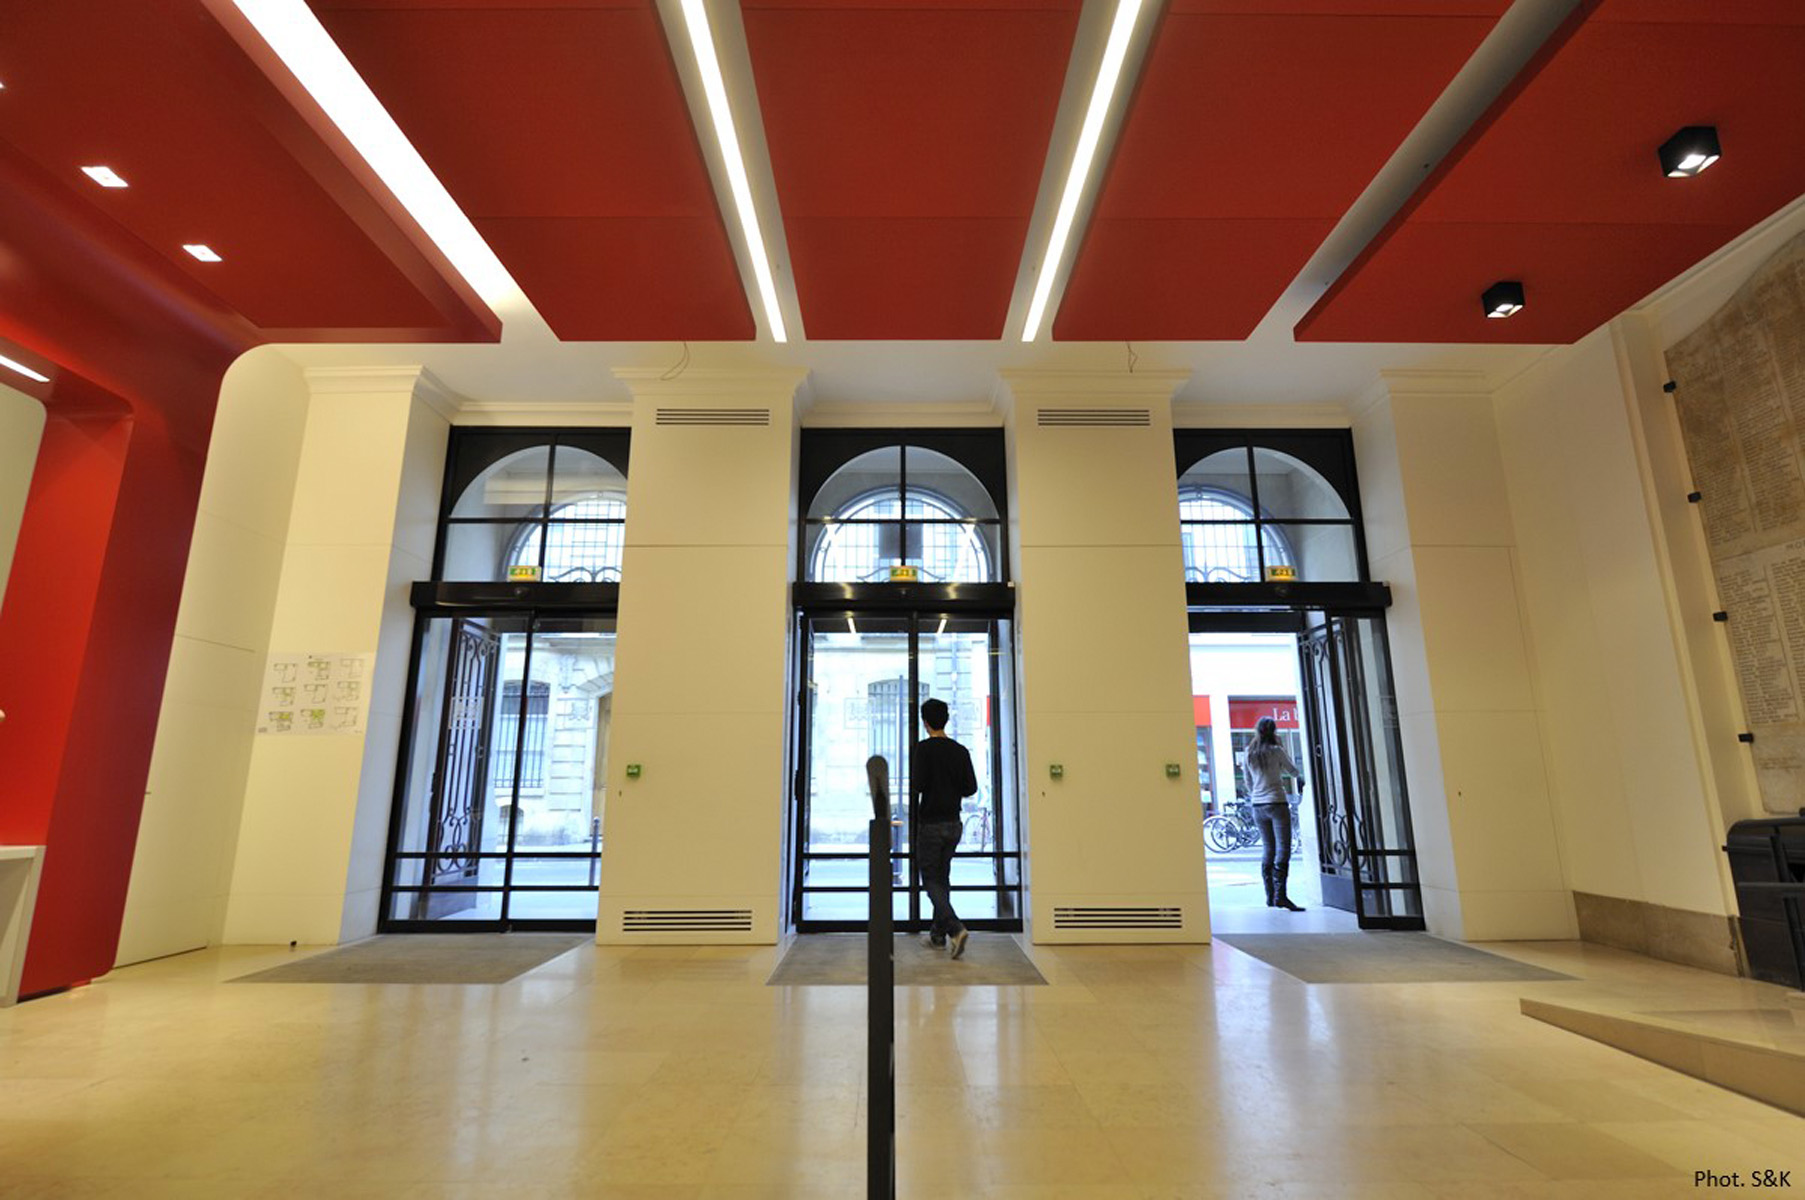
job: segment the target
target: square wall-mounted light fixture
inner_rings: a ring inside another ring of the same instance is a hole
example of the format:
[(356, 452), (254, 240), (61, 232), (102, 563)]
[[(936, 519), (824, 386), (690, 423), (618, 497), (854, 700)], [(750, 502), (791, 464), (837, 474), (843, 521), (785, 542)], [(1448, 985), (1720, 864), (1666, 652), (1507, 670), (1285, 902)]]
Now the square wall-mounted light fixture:
[(1523, 285), (1516, 281), (1498, 281), (1482, 294), (1482, 304), (1486, 317), (1500, 319), (1512, 316), (1524, 307), (1525, 297)]
[(1718, 161), (1721, 153), (1717, 130), (1712, 126), (1701, 125), (1682, 128), (1659, 148), (1658, 154), (1664, 174), (1676, 178), (1696, 176)]

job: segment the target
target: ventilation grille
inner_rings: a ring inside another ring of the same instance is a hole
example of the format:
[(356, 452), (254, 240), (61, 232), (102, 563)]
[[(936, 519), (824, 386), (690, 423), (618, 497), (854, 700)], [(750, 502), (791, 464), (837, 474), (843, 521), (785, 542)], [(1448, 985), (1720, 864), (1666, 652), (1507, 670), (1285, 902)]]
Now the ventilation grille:
[(1158, 930), (1177, 930), (1183, 928), (1183, 913), (1180, 907), (1056, 907), (1053, 911), (1053, 927), (1057, 930), (1091, 929)]
[(622, 931), (628, 933), (681, 932), (751, 932), (753, 918), (751, 909), (705, 910), (678, 909), (674, 910), (627, 910), (623, 912)]
[(1151, 423), (1150, 409), (1094, 408), (1041, 408), (1037, 414), (1037, 424), (1042, 427), (1149, 427)]
[(724, 426), (769, 427), (772, 412), (768, 409), (738, 408), (659, 407), (655, 413), (655, 424), (662, 426)]

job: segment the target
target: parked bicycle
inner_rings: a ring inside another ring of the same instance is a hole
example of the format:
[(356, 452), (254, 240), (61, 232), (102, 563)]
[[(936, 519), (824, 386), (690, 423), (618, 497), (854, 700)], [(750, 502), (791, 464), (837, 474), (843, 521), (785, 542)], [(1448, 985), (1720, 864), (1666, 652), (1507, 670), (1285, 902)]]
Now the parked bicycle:
[[(1248, 801), (1237, 799), (1223, 811), (1205, 818), (1203, 824), (1204, 839), (1209, 850), (1219, 853), (1227, 853), (1260, 843), (1260, 833)], [(1298, 854), (1302, 848), (1302, 829), (1299, 798), (1292, 798), (1289, 803), (1292, 822), (1292, 854)]]
[(980, 807), (975, 809), (967, 809), (962, 818), (963, 827), (960, 848), (967, 851), (990, 851), (993, 847), (994, 834), (989, 807)]

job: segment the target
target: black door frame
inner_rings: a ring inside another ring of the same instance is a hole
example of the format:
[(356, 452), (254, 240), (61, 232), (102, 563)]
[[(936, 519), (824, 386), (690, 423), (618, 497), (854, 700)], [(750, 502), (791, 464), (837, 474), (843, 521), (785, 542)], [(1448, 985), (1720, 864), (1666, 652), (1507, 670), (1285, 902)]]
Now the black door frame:
[[(804, 893), (836, 892), (865, 893), (869, 885), (805, 887), (804, 866), (809, 860), (863, 860), (870, 856), (863, 852), (812, 852), (807, 849), (808, 794), (813, 714), (810, 697), (811, 623), (818, 620), (885, 619), (907, 623), (908, 695), (918, 695), (920, 634), (922, 622), (961, 617), (989, 621), (991, 695), (996, 698), (990, 766), (994, 807), (992, 845), (990, 852), (958, 850), (954, 860), (991, 859), (995, 883), (993, 887), (955, 884), (953, 893), (995, 890), (998, 918), (961, 918), (973, 930), (1019, 932), (1024, 928), (1019, 836), (1013, 849), (1004, 849), (1004, 830), (1020, 831), (1019, 813), (1005, 813), (1005, 807), (1020, 805), (1016, 789), (1006, 787), (1005, 755), (1015, 752), (1014, 705), (1003, 705), (1002, 675), (1005, 655), (1013, 666), (1013, 645), (1002, 642), (1000, 622), (1015, 620), (1014, 588), (1008, 584), (857, 584), (811, 583), (793, 585), (797, 719), (795, 723), (791, 816), (793, 832), (789, 869), (791, 921), (798, 933), (864, 932), (868, 923), (863, 920), (808, 920), (804, 918)], [(909, 897), (908, 917), (894, 923), (898, 932), (920, 932), (931, 923), (923, 917), (921, 885), (913, 854), (915, 841), (910, 830), (906, 850), (893, 851), (892, 858), (907, 864), (904, 887)], [(900, 775), (893, 784), (892, 806), (902, 806)], [(1008, 881), (1005, 863), (1015, 862), (1014, 883)], [(919, 731), (919, 716), (910, 704), (911, 726)]]
[[(1353, 908), (1361, 929), (1422, 930), (1426, 928), (1407, 781), (1400, 772), (1395, 785), (1403, 823), (1401, 845), (1371, 844), (1387, 842), (1374, 808), (1386, 800), (1377, 794), (1379, 776), (1372, 734), (1378, 715), (1368, 712), (1364, 678), (1375, 666), (1367, 661), (1350, 629), (1354, 621), (1373, 620), (1387, 680), (1391, 675), (1388, 637), (1382, 613), (1326, 611), (1304, 637), (1320, 636), (1326, 647), (1330, 677), (1326, 685), (1336, 704), (1337, 747), (1341, 757), (1345, 836), (1347, 840)], [(1414, 895), (1414, 915), (1369, 910), (1373, 893)], [(1319, 694), (1315, 688), (1305, 688), (1314, 703)], [(1300, 660), (1306, 656), (1300, 639)]]
[[(1340, 790), (1341, 829), (1330, 829), (1331, 805), (1314, 804), (1324, 902), (1354, 915), (1361, 929), (1420, 930), (1425, 928), (1414, 848), (1365, 847), (1354, 816), (1364, 799), (1373, 747), (1363, 742), (1343, 699), (1354, 694), (1359, 683), (1334, 631), (1355, 619), (1377, 620), (1383, 652), (1390, 653), (1384, 634), (1384, 613), (1390, 597), (1383, 585), (1283, 585), (1292, 608), (1191, 608), (1188, 614), (1189, 632), (1288, 633), (1297, 639), (1302, 704), (1311, 737), (1309, 748), (1312, 758), (1332, 753), (1336, 761), (1331, 772), (1317, 759), (1315, 796), (1323, 797), (1326, 778), (1334, 778)], [(1417, 892), (1417, 916), (1365, 912), (1367, 891)], [(1365, 882), (1367, 861), (1376, 858), (1405, 858), (1414, 882)], [(1325, 681), (1315, 679), (1306, 642), (1322, 630), (1330, 677)], [(1336, 833), (1348, 848), (1351, 877), (1324, 869)], [(1318, 686), (1328, 687), (1334, 700), (1332, 715), (1324, 713)], [(1398, 781), (1405, 794), (1400, 797), (1407, 824), (1409, 816), (1407, 784)], [(1198, 592), (1218, 585), (1190, 585), (1192, 601), (1203, 598)], [(1270, 585), (1250, 585), (1266, 590), (1261, 599), (1278, 600)]]
[[(437, 887), (429, 890), (395, 883), (401, 862), (431, 858), (426, 853), (401, 850), (408, 786), (415, 748), (416, 692), (429, 627), (434, 619), (496, 617), (524, 620), (528, 639), (524, 668), (530, 671), (532, 640), (542, 619), (617, 620), (619, 584), (416, 582), (410, 591), (415, 618), (408, 673), (409, 684), (401, 718), (402, 739), (396, 766), (378, 917), (378, 933), (595, 932), (597, 920), (576, 918), (520, 918), (509, 915), (509, 898), (514, 891), (599, 891), (598, 870), (600, 852), (545, 851), (528, 854), (529, 858), (589, 861), (591, 884), (584, 886), (513, 884), (517, 822), (510, 823), (506, 850), (474, 854), (475, 859), (501, 859), (504, 863), (501, 916), (492, 920), (439, 920), (393, 917), (397, 894), (494, 893), (497, 887)], [(529, 689), (522, 687), (515, 745), (514, 786), (518, 790), (525, 742), (525, 715)]]

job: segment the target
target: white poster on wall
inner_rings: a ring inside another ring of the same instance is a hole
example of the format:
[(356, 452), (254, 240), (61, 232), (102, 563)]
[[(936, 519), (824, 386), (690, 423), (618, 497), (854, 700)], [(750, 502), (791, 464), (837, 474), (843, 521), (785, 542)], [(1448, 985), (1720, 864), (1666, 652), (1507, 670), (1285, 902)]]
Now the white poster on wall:
[(367, 717), (370, 681), (374, 659), (373, 653), (325, 652), (273, 653), (268, 660), (259, 702), (257, 733), (276, 735), (311, 735), (356, 734), (364, 732)]

